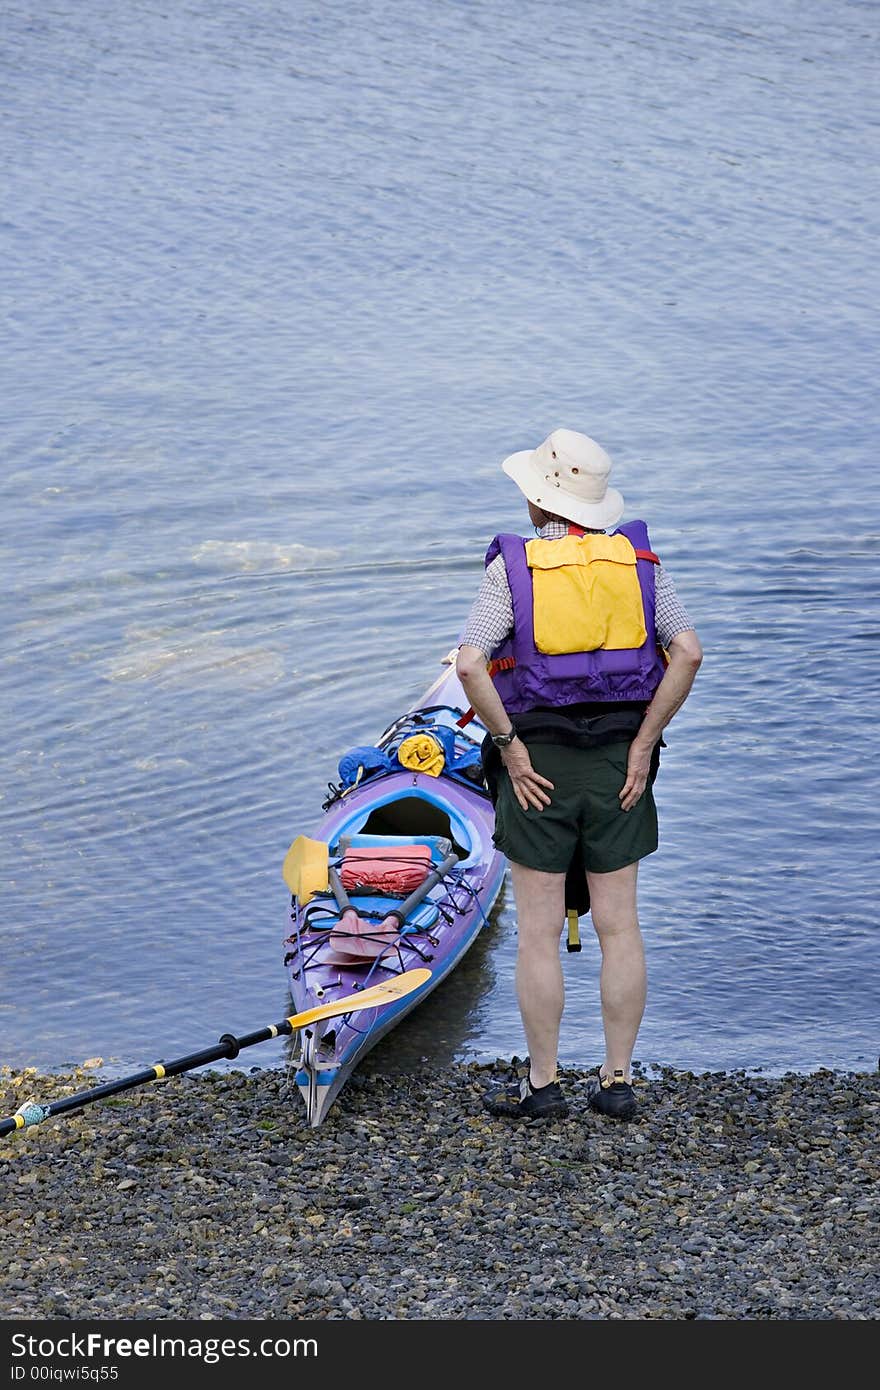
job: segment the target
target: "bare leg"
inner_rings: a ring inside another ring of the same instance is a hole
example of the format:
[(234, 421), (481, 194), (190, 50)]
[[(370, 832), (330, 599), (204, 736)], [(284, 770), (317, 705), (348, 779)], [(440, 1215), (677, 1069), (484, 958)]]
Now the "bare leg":
[(632, 1054), (646, 1003), (646, 970), (644, 950), (637, 910), (637, 880), (638, 862), (613, 872), (603, 874), (587, 873), (593, 924), (601, 947), (600, 993), (606, 1049), (602, 1075), (610, 1075), (616, 1070), (622, 1071), (627, 1082), (631, 1081)]
[(564, 986), (559, 950), (559, 941), (565, 919), (564, 874), (548, 873), (511, 863), (511, 875), (516, 903), (518, 926), (518, 946), (516, 970), (516, 983), (519, 1006), (529, 1053), (531, 1082), (536, 1087), (547, 1085), (556, 1079), (559, 1034), (564, 1003)]

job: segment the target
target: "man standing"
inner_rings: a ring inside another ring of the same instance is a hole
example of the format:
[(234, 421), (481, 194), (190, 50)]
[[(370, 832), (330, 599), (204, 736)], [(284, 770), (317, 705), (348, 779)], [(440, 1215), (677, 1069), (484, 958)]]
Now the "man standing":
[(630, 1120), (636, 1112), (631, 1073), (632, 1054), (646, 1003), (645, 957), (637, 909), (637, 863), (658, 848), (657, 814), (652, 791), (663, 731), (691, 690), (702, 656), (701, 644), (669, 576), (651, 549), (645, 522), (635, 520), (609, 533), (624, 513), (623, 497), (608, 484), (612, 460), (594, 440), (573, 430), (557, 429), (537, 448), (512, 454), (501, 465), (525, 496), (537, 539), (497, 535), (487, 552), (484, 579), (463, 631), (456, 672), (501, 764), (497, 782), (495, 843), (510, 861), (518, 922), (517, 995), (530, 1063), (522, 1082), (490, 1092), (484, 1100), (491, 1113), (517, 1118), (547, 1118), (567, 1114), (567, 1103), (557, 1080), (557, 1055), (564, 1000), (559, 944), (565, 917), (566, 877), (574, 864), (585, 871), (591, 916), (601, 949), (600, 993), (606, 1052), (591, 1084), (588, 1104), (600, 1113)]

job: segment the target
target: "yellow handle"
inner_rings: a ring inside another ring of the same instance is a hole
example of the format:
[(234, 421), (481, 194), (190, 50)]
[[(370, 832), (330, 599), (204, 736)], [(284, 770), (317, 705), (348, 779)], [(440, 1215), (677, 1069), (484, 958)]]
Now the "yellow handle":
[(568, 909), (567, 913), (568, 931), (568, 939), (567, 948), (569, 952), (581, 951), (579, 933), (579, 928), (578, 915), (576, 909)]

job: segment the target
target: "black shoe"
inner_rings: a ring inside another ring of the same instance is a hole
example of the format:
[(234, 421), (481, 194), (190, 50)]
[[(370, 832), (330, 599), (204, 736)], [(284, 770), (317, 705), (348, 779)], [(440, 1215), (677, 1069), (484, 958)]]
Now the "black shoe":
[(638, 1108), (632, 1086), (624, 1081), (622, 1072), (614, 1072), (614, 1078), (602, 1078), (601, 1069), (597, 1067), (596, 1074), (588, 1081), (588, 1104), (591, 1109), (604, 1115), (628, 1121), (633, 1118)]
[(514, 1080), (486, 1093), (483, 1098), (483, 1104), (493, 1115), (516, 1119), (547, 1119), (565, 1116), (568, 1112), (568, 1105), (559, 1085), (555, 1082), (538, 1089), (532, 1088), (527, 1074), (519, 1081)]

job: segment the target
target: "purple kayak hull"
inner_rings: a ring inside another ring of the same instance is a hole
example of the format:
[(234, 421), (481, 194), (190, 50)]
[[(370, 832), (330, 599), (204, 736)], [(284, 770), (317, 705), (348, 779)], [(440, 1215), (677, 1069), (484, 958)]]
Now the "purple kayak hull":
[[(351, 897), (373, 957), (347, 964), (346, 942), (339, 901), (331, 891), (314, 895), (305, 904), (292, 897), (283, 950), (295, 1013), (343, 998), (416, 967), (428, 967), (431, 977), (416, 991), (384, 1006), (327, 1019), (300, 1031), (296, 1080), (310, 1125), (319, 1126), (359, 1061), (455, 968), (486, 923), (503, 883), (507, 861), (493, 845), (494, 811), (474, 755), (486, 731), (475, 717), (462, 730), (457, 723), (469, 706), (454, 670), (454, 651), (445, 660), (445, 670), (417, 702), (396, 720), (377, 741), (393, 770), (373, 772), (353, 786), (339, 788), (308, 836), (328, 845), (330, 865), (338, 868), (351, 838), (393, 855), (396, 846), (415, 843), (431, 846), (433, 867), (444, 874), (389, 935), (377, 932), (390, 909), (407, 905), (403, 900), (377, 895)], [(454, 758), (446, 759), (439, 775), (414, 770), (397, 760), (396, 749), (406, 736), (433, 732), (448, 751), (454, 738)]]

